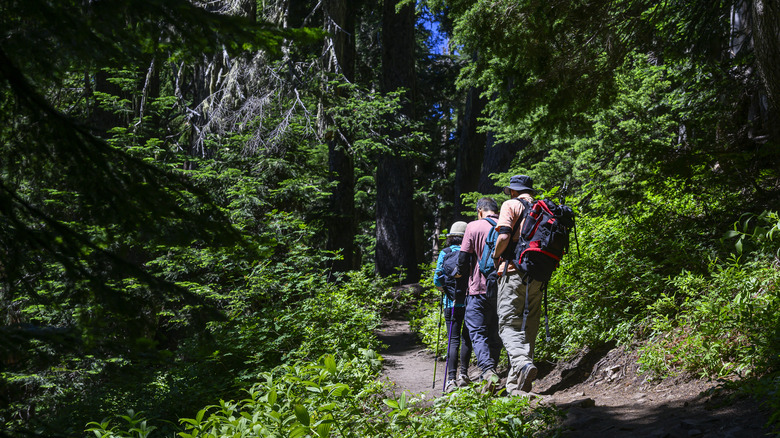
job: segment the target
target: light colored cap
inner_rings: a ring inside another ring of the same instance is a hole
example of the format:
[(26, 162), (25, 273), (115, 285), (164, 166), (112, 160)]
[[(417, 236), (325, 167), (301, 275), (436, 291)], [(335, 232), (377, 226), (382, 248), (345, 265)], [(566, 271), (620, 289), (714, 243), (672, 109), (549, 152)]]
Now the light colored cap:
[(463, 236), (465, 232), (467, 224), (467, 223), (463, 221), (460, 221), (453, 223), (447, 236)]

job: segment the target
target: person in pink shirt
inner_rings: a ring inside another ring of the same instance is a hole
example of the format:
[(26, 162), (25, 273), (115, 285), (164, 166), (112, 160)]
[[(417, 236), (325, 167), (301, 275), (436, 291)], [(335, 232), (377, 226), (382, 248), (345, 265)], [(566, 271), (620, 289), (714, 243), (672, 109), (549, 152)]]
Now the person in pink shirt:
[(497, 213), (498, 207), (496, 201), (491, 198), (483, 197), (476, 203), (478, 219), (469, 223), (466, 228), (462, 243), (458, 267), (458, 272), (462, 275), (469, 274), (468, 294), (466, 298), (466, 310), (464, 320), (470, 334), (477, 365), (481, 371), (481, 378), (493, 391), (499, 380), (496, 370), (502, 345), (498, 332), (498, 326), (495, 296), (487, 296), (486, 278), (479, 269), (478, 260), (481, 258), (487, 235), (496, 224), (498, 217)]

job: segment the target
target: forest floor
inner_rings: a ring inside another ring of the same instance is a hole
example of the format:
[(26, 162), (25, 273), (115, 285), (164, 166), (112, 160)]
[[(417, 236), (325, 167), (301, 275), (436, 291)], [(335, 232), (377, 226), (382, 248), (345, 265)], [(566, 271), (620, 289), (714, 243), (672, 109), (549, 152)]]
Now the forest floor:
[[(556, 364), (538, 363), (539, 373), (533, 387), (534, 402), (557, 406), (565, 413), (561, 428), (569, 437), (625, 437), (638, 438), (651, 437), (666, 438), (689, 437), (760, 437), (771, 436), (770, 431), (764, 427), (768, 416), (753, 400), (718, 389), (718, 382), (687, 378), (676, 378), (652, 383), (639, 373), (635, 354), (622, 348), (606, 348), (601, 351), (584, 350), (572, 360)], [(428, 400), (442, 396), (444, 362), (434, 362), (434, 355), (427, 351), (410, 329), (407, 321), (397, 317), (383, 322), (376, 335), (387, 346), (381, 353), (386, 361), (382, 378), (394, 382), (394, 391), (398, 396), (402, 391)], [(480, 372), (472, 366), (469, 377), (477, 378)], [(438, 365), (434, 382), (434, 364)]]

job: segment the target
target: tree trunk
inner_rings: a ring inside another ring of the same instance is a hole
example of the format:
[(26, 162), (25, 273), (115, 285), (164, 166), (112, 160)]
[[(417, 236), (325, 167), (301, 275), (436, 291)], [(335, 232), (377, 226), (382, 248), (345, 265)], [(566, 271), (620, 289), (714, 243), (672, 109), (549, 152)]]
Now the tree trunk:
[[(120, 126), (126, 126), (126, 120), (119, 114), (113, 111), (107, 110), (99, 105), (97, 99), (93, 93), (99, 92), (124, 98), (128, 98), (119, 85), (109, 81), (111, 74), (104, 70), (98, 70), (94, 75), (94, 82), (92, 82), (88, 76), (85, 81), (93, 103), (91, 107), (89, 124), (93, 129), (95, 134), (101, 137), (105, 137), (110, 129)], [(94, 88), (89, 87), (93, 84)]]
[[(421, 225), (415, 218), (414, 192), (412, 172), (412, 164), (409, 159), (392, 153), (384, 153), (379, 158), (376, 176), (377, 191), (376, 206), (376, 266), (379, 274), (385, 276), (394, 274), (396, 268), (403, 268), (405, 272), (401, 282), (416, 281), (419, 277), (417, 254), (417, 246), (423, 242), (417, 242), (415, 229)], [(414, 30), (415, 20), (414, 3), (407, 4), (396, 13), (396, 2), (392, 0), (384, 1), (382, 33), (382, 91), (387, 93), (401, 89), (407, 90), (401, 112), (410, 119), (414, 120), (415, 79), (414, 56), (415, 34)], [(395, 132), (388, 132), (388, 138), (397, 138), (404, 133)]]
[(462, 211), (473, 210), (472, 206), (463, 205), (461, 194), (478, 190), (483, 166), (483, 159), (486, 152), (487, 134), (476, 132), (479, 125), (478, 118), (481, 117), (486, 104), (486, 99), (480, 97), (480, 89), (472, 87), (468, 91), (467, 95), (457, 159), (454, 185), (453, 216), (453, 221), (473, 219), (473, 215), (463, 215)]
[(496, 143), (493, 137), (489, 135), (486, 142), (482, 171), (480, 177), (478, 191), (484, 194), (496, 194), (501, 192), (501, 188), (488, 176), (492, 173), (502, 173), (508, 171), (516, 155), (528, 142), (525, 140), (518, 141), (511, 143)]
[[(354, 198), (355, 173), (353, 159), (347, 148), (352, 139), (343, 137), (341, 133), (336, 133), (327, 140), (329, 155), (329, 173), (331, 182), (336, 183), (329, 201), (330, 205), (329, 215), (326, 219), (328, 233), (327, 250), (340, 250), (343, 258), (334, 262), (332, 270), (340, 273), (360, 266), (355, 252), (356, 216)], [(324, 5), (324, 29), (332, 36), (326, 39), (325, 66), (327, 72), (333, 74), (341, 73), (348, 82), (354, 81), (355, 57), (355, 41), (354, 36), (355, 22), (354, 0), (325, 0)], [(337, 99), (343, 97), (341, 89), (335, 90)], [(332, 125), (330, 118), (324, 117), (326, 125)], [(322, 131), (330, 131), (332, 127), (325, 126)], [(327, 107), (322, 112), (327, 113)]]
[(780, 109), (780, 0), (754, 0), (752, 9), (753, 17), (753, 36), (756, 59), (766, 88), (773, 114), (777, 114)]
[(381, 158), (378, 165), (376, 177), (377, 182), (376, 231), (376, 265), (378, 273), (383, 276), (389, 276), (396, 273), (396, 268), (403, 268), (405, 272), (400, 282), (415, 281), (418, 275), (416, 257), (415, 226), (413, 202), (412, 171), (407, 159), (390, 155), (386, 155)]

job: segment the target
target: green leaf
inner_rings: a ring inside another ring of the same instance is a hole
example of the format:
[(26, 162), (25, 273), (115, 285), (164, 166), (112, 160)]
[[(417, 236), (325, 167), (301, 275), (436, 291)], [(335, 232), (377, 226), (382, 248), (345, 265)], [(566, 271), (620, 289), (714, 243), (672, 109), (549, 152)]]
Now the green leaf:
[(271, 411), (269, 412), (265, 412), (264, 414), (275, 422), (281, 424), (282, 422), (281, 414), (279, 412), (275, 411)]
[(329, 433), (332, 426), (332, 422), (322, 422), (316, 427), (316, 431), (317, 435), (321, 438), (329, 436)]
[(401, 395), (398, 406), (400, 408), (398, 409), (405, 410), (407, 407), (407, 403), (406, 394), (404, 391)]
[(278, 395), (276, 391), (272, 389), (268, 392), (267, 396), (267, 400), (269, 405), (273, 405), (276, 403)]
[(307, 382), (310, 383), (310, 384), (306, 386), (306, 390), (310, 392), (318, 393), (322, 393), (323, 391), (323, 389), (319, 386), (312, 382)]
[(332, 355), (326, 355), (323, 360), (323, 364), (326, 370), (333, 374), (337, 373), (337, 367), (335, 359)]
[(331, 396), (336, 397), (341, 397), (349, 393), (350, 389), (349, 385), (344, 384), (340, 383), (332, 386), (331, 393), (330, 391)]
[(741, 234), (739, 231), (735, 230), (729, 230), (724, 234), (724, 238), (727, 239), (728, 239), (741, 235)]
[(309, 431), (308, 427), (300, 426), (302, 425), (298, 425), (292, 429), (289, 436), (291, 438), (298, 438), (306, 436)]
[(298, 404), (294, 406), (294, 412), (296, 417), (300, 423), (307, 427), (311, 426), (310, 425), (310, 416), (306, 408), (302, 404)]

